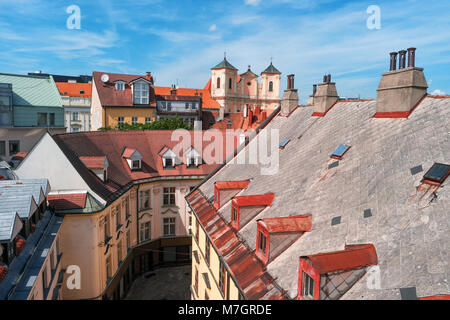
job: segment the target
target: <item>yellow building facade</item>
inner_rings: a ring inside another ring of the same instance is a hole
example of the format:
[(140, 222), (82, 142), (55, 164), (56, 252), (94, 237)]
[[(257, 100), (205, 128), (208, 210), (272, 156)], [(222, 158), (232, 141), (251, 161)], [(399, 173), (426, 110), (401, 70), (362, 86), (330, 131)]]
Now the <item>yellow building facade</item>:
[(103, 107), (102, 126), (105, 127), (118, 127), (119, 122), (131, 124), (136, 123), (145, 124), (156, 120), (156, 108), (151, 108), (129, 107), (125, 108), (109, 107)]

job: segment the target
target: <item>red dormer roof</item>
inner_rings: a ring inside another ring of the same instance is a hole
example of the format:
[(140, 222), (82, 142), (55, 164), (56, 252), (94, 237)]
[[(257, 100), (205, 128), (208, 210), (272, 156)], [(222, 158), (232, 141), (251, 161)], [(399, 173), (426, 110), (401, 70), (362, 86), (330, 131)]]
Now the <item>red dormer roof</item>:
[(248, 206), (269, 206), (272, 204), (275, 195), (272, 193), (267, 193), (269, 194), (261, 195), (239, 196), (235, 197), (233, 200), (237, 206), (241, 207)]
[(246, 180), (244, 181), (220, 181), (215, 183), (215, 187), (220, 190), (231, 189), (246, 189), (250, 182), (250, 180)]
[(300, 215), (298, 216), (294, 216), (275, 218), (266, 218), (259, 221), (269, 233), (292, 232), (307, 232), (311, 231), (312, 223), (312, 215)]
[(74, 194), (65, 194), (49, 195), (48, 200), (51, 206), (57, 211), (64, 210), (81, 209), (85, 208), (86, 204), (87, 193), (76, 193)]
[(84, 164), (86, 167), (92, 170), (97, 170), (102, 169), (104, 168), (105, 158), (104, 156), (96, 156), (88, 157), (84, 156), (86, 157), (80, 157), (80, 159)]
[(123, 158), (128, 159), (136, 152), (136, 149), (130, 148), (125, 148), (125, 149), (122, 155)]
[(346, 245), (345, 250), (336, 252), (316, 254), (316, 255), (307, 256), (311, 262), (313, 268), (317, 270), (321, 274), (325, 274), (331, 272), (351, 270), (371, 265), (378, 265), (378, 259), (375, 247), (371, 244), (347, 246)]

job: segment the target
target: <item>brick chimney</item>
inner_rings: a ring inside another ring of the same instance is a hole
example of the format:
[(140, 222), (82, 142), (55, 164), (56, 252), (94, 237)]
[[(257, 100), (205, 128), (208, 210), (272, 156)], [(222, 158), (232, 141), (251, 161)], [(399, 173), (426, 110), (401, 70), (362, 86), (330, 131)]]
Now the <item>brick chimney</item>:
[(298, 90), (294, 88), (294, 79), (295, 75), (292, 74), (287, 76), (288, 83), (287, 84), (287, 88), (284, 92), (281, 102), (281, 113), (280, 111), (281, 116), (285, 116), (285, 117), (289, 116), (294, 109), (298, 107), (299, 98), (298, 97)]
[(317, 90), (314, 96), (314, 116), (324, 116), (329, 110), (338, 100), (338, 96), (335, 83), (331, 81), (331, 75), (329, 74), (324, 76), (324, 82), (317, 85)]
[(177, 95), (177, 90), (176, 85), (172, 85), (171, 92), (170, 90), (170, 95), (174, 96)]
[(400, 56), (399, 61), (399, 69), (395, 70), (392, 65), (392, 52), (391, 55), (391, 67), (389, 72), (383, 73), (380, 83), (377, 90), (377, 100), (376, 113), (375, 117), (380, 118), (407, 118), (413, 109), (426, 94), (428, 86), (424, 75), (423, 68), (415, 68), (415, 48), (408, 48), (408, 68), (405, 67), (406, 61), (406, 50), (399, 51)]

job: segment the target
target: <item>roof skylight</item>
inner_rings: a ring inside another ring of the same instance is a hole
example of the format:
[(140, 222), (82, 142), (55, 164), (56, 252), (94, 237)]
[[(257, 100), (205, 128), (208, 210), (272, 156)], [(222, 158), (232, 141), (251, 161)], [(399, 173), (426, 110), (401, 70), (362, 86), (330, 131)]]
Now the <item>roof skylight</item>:
[(287, 138), (283, 140), (280, 144), (280, 149), (284, 149), (286, 146), (290, 141), (291, 140)]
[(346, 145), (342, 145), (342, 143), (333, 153), (331, 156), (333, 158), (341, 160), (344, 155), (351, 147)]
[(438, 163), (435, 163), (424, 176), (424, 179), (433, 182), (440, 184), (442, 184), (450, 174), (450, 165)]

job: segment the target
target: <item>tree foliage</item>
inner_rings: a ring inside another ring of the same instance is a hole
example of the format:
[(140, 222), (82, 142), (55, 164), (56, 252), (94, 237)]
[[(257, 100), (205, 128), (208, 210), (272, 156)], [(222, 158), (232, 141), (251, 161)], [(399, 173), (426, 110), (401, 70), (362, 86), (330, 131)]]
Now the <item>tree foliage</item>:
[(121, 124), (115, 127), (105, 127), (98, 130), (102, 131), (106, 131), (117, 130), (121, 131), (144, 130), (173, 130), (180, 129), (193, 130), (192, 126), (188, 123), (177, 117), (171, 118), (154, 121), (148, 124), (143, 124), (139, 123), (135, 124), (131, 124), (127, 123)]

